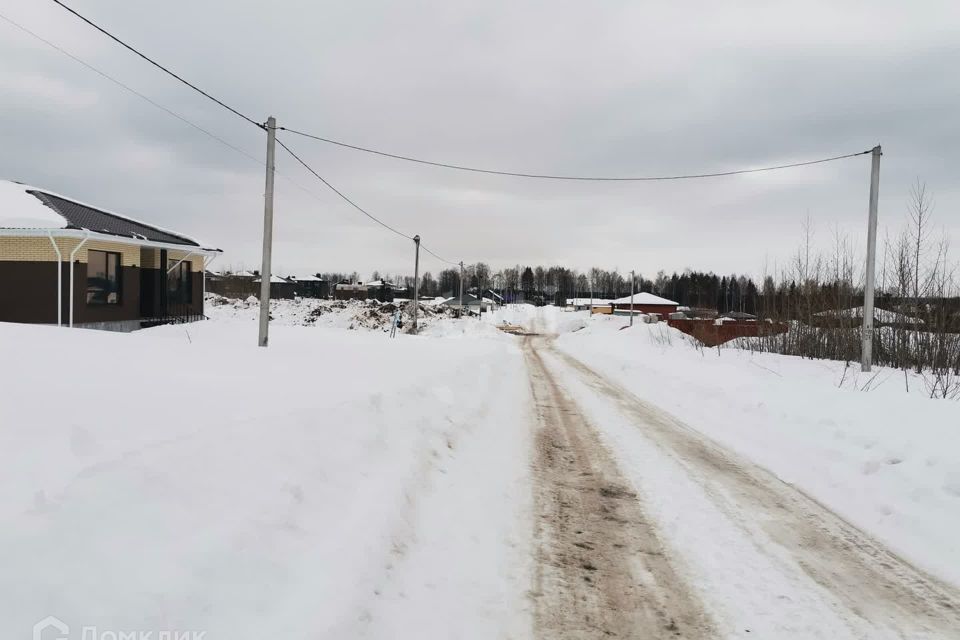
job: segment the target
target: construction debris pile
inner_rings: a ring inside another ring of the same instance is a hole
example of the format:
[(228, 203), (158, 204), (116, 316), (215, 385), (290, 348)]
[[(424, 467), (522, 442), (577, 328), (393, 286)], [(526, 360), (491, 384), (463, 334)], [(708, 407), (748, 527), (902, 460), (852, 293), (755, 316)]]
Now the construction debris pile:
[[(398, 321), (400, 330), (405, 332), (409, 329), (412, 319), (412, 301), (401, 301), (382, 303), (376, 300), (326, 300), (310, 298), (270, 300), (270, 320), (282, 325), (297, 326), (318, 326), (373, 331), (389, 331), (393, 322)], [(219, 320), (256, 320), (259, 312), (259, 300), (253, 296), (243, 299), (233, 299), (214, 294), (207, 294), (206, 301), (207, 316)], [(420, 303), (418, 315), (418, 324), (421, 329), (441, 318), (457, 317), (458, 311), (453, 307)]]

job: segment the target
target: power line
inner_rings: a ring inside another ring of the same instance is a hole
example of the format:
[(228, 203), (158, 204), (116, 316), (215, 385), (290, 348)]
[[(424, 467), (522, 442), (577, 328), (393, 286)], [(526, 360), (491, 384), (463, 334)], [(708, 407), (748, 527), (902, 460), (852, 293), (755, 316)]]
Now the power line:
[(428, 248), (421, 242), (420, 247), (426, 252), (441, 262), (456, 266), (459, 266), (459, 263), (454, 261), (448, 260), (440, 256)]
[[(59, 46), (4, 15), (0, 12), (0, 18), (20, 30), (73, 60), (121, 88), (140, 98), (160, 110), (174, 117), (262, 167), (266, 166), (264, 161), (195, 123), (185, 117), (126, 84)], [(318, 200), (324, 200), (321, 196), (281, 172), (277, 171), (277, 175), (296, 187)]]
[(146, 61), (205, 97), (257, 127), (263, 129), (264, 125), (256, 121), (195, 85), (125, 42), (105, 29), (79, 13), (59, 0), (51, 0), (56, 4), (113, 40)]
[(318, 173), (282, 141), (279, 138), (275, 141), (283, 148), (296, 160), (326, 186), (354, 208), (378, 224), (398, 235), (404, 238), (412, 241), (413, 237), (406, 234), (389, 225), (367, 211), (335, 187)]
[[(236, 146), (130, 86), (89, 63), (1, 13), (0, 19), (69, 58), (117, 86), (186, 124), (221, 144), (261, 166), (265, 166), (265, 162)], [(407, 239), (413, 238), (402, 233), (373, 216), (360, 207), (318, 174), (281, 141), (276, 141), (329, 188), (356, 208), (381, 225)], [(279, 172), (276, 173), (295, 186), (317, 199), (322, 199), (319, 195)], [(440, 261), (452, 264), (458, 264), (443, 258), (421, 243), (421, 248)]]
[[(395, 234), (408, 240), (413, 240), (413, 236), (408, 235), (391, 226), (375, 216), (359, 205), (323, 177), (281, 140), (277, 137), (276, 142), (299, 163), (338, 196), (358, 211), (381, 226), (387, 229)], [(453, 265), (458, 265), (459, 263), (447, 260), (428, 248), (421, 241), (420, 248), (438, 260)]]
[(110, 75), (20, 24), (1, 13), (0, 18), (6, 22), (78, 63), (116, 85), (199, 131), (223, 145), (264, 167), (264, 162), (183, 116)]
[(708, 173), (631, 177), (581, 176), (528, 173), (480, 168), (434, 161), (367, 148), (284, 127), (278, 128), (290, 133), (334, 145), (362, 152), (425, 165), (470, 172), (525, 178), (574, 181), (636, 182), (645, 181), (662, 181), (709, 178), (770, 171), (811, 165), (839, 160), (869, 154), (872, 150), (807, 161), (757, 168), (742, 169), (719, 172)]

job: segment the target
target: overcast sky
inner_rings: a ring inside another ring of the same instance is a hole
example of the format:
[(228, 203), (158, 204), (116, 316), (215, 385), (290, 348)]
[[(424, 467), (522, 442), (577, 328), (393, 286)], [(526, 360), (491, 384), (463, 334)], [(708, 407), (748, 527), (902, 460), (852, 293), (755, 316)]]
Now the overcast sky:
[[(910, 182), (920, 177), (936, 198), (935, 221), (960, 243), (960, 2), (898, 2), (546, 2), (235, 0), (136, 2), (128, 0), (67, 0), (68, 4), (251, 117), (361, 145), (448, 162), (527, 172), (623, 176), (718, 171), (800, 161), (861, 151), (882, 143), (880, 225), (897, 231), (905, 220)], [(756, 273), (787, 261), (799, 243), (802, 221), (808, 214), (824, 247), (837, 227), (863, 249), (869, 184), (869, 156), (785, 171), (693, 181), (649, 183), (569, 183), (472, 174), (399, 162), (288, 135), (280, 137), (336, 186), (373, 213), (451, 260), (486, 261), (496, 268), (521, 263), (635, 269), (650, 277), (657, 269)], [(264, 168), (0, 20), (0, 174), (196, 236), (225, 250), (219, 265), (259, 268)], [(329, 271), (411, 273), (413, 246), (359, 215), (278, 149), (274, 266), (279, 273)], [(171, 79), (46, 0), (0, 0), (0, 12), (255, 157), (264, 156), (265, 134)], [(421, 268), (435, 273), (445, 266), (424, 255)]]

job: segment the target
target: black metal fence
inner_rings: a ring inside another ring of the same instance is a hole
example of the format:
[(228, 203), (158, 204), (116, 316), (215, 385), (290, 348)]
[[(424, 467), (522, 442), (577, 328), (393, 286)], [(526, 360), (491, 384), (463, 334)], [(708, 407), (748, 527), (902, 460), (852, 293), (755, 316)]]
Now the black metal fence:
[(207, 319), (203, 313), (198, 312), (194, 305), (187, 303), (167, 303), (166, 313), (141, 320), (141, 328), (147, 328), (169, 324), (181, 324), (194, 322)]

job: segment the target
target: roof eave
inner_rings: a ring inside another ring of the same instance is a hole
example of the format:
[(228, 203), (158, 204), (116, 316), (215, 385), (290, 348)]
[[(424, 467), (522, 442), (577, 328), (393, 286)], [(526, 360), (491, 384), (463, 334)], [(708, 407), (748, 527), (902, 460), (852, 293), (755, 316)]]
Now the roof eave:
[(212, 248), (207, 248), (195, 245), (157, 242), (145, 239), (103, 233), (80, 229), (51, 228), (21, 229), (0, 228), (0, 237), (47, 237), (79, 239), (88, 238), (109, 242), (156, 248), (191, 252), (195, 254), (214, 255), (222, 253), (222, 249)]

